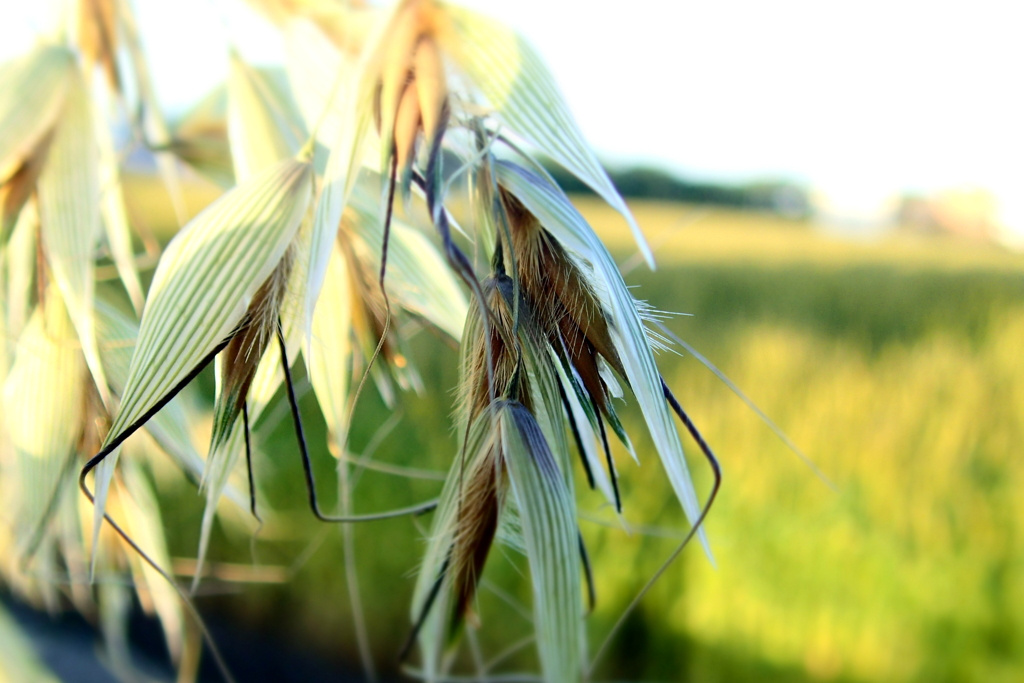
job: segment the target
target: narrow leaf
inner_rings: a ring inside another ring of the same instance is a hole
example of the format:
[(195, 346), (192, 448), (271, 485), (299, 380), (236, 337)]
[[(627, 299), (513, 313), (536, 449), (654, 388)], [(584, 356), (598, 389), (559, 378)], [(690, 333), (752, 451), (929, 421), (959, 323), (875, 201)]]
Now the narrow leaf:
[(586, 658), (586, 641), (577, 530), (572, 497), (565, 483), (565, 479), (548, 447), (543, 434), (533, 416), (519, 403), (509, 403), (500, 413), (501, 437), (512, 491), (518, 510), (530, 568), (538, 651), (544, 680), (549, 683), (567, 683), (580, 680)]
[(6, 314), (7, 329), (4, 343), (12, 348), (14, 340), (19, 336), (29, 317), (32, 294), (32, 286), (36, 268), (39, 221), (35, 204), (30, 202), (22, 211), (12, 233), (4, 253), (7, 270)]
[(336, 245), (333, 251), (325, 274), (324, 283), (314, 312), (310, 352), (310, 379), (332, 438), (338, 444), (345, 443), (348, 426), (348, 385), (352, 362), (351, 333), (351, 296), (349, 275), (345, 259), (340, 248)]
[(99, 154), (101, 199), (101, 212), (107, 239), (116, 268), (128, 294), (137, 315), (142, 311), (144, 296), (133, 252), (131, 233), (125, 201), (120, 169), (109, 126), (101, 117), (97, 115), (95, 128)]
[[(367, 153), (372, 151), (372, 143), (377, 137), (369, 135), (373, 111), (373, 80), (375, 58), (384, 38), (387, 21), (382, 21), (372, 32), (350, 74), (346, 74), (349, 67), (340, 57), (333, 61), (341, 72), (331, 74), (332, 87), (321, 100), (324, 109), (317, 113), (316, 123), (311, 124), (313, 134), (323, 138), (331, 151), (324, 172), (323, 187), (318, 200), (306, 277), (304, 323), (306, 358), (308, 364), (313, 315), (342, 216)], [(297, 86), (300, 93), (313, 90)], [(291, 72), (294, 78), (297, 70), (293, 68)]]
[(235, 52), (231, 54), (228, 84), (228, 131), (236, 180), (241, 183), (263, 170), (293, 155), (298, 151), (304, 131), (300, 128), (301, 122), (292, 118), (292, 113), (286, 101), (277, 94), (262, 73), (246, 64)]
[(523, 38), (501, 24), (469, 10), (445, 5), (453, 33), (447, 37), (446, 46), (510, 129), (556, 161), (591, 187), (627, 220), (639, 248), (650, 268), (654, 268), (653, 255), (634, 217), (585, 140), (550, 71), (535, 50)]
[(94, 251), (99, 234), (100, 220), (98, 164), (98, 150), (94, 140), (95, 132), (88, 93), (82, 75), (76, 69), (68, 78), (66, 102), (58, 124), (47, 162), (39, 181), (39, 193), (42, 245), (54, 279), (67, 306), (68, 312), (75, 326), (85, 358), (104, 403), (110, 405), (106, 382), (97, 349), (92, 308), (95, 285)]

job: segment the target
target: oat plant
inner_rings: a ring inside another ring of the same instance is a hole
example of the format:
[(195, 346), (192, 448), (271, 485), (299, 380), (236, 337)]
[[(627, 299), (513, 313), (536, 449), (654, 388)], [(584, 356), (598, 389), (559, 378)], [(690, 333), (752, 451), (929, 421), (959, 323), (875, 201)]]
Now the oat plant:
[[(232, 50), (227, 83), (173, 126), (161, 116), (127, 0), (81, 0), (66, 25), (0, 72), (0, 195), (3, 210), (2, 295), (4, 411), (0, 468), (5, 495), (0, 531), (4, 581), (23, 595), (57, 608), (62, 593), (87, 614), (98, 604), (113, 662), (128, 671), (123, 632), (127, 585), (160, 616), (183, 681), (194, 675), (200, 631), (227, 680), (232, 677), (185, 589), (172, 577), (151, 475), (164, 455), (206, 496), (193, 590), (200, 581), (214, 519), (225, 496), (250, 514), (254, 534), (273, 511), (261, 500), (249, 429), (281, 392), (295, 427), (295, 451), (269, 454), (302, 461), (311, 515), (342, 527), (347, 583), (366, 675), (374, 678), (372, 647), (363, 622), (351, 524), (407, 515), (432, 515), (412, 604), (404, 659), (407, 672), (433, 682), (451, 677), (466, 633), (483, 627), (475, 607), (482, 574), (496, 543), (527, 557), (540, 678), (551, 683), (588, 679), (604, 647), (589, 655), (586, 617), (596, 604), (593, 573), (577, 523), (574, 467), (618, 514), (625, 508), (611, 442), (617, 439), (640, 462), (615, 405), (631, 397), (639, 408), (657, 454), (695, 534), (710, 554), (701, 525), (721, 482), (717, 461), (659, 374), (653, 352), (669, 343), (657, 329), (661, 316), (633, 298), (609, 252), (537, 159), (542, 154), (590, 186), (622, 215), (648, 265), (654, 262), (638, 226), (584, 138), (543, 61), (519, 35), (476, 13), (436, 0), (408, 0), (386, 8), (319, 0), (254, 0), (252, 4), (279, 25), (289, 57), (286, 72), (256, 68)], [(390, 407), (425, 387), (407, 354), (404, 321), (417, 321), (459, 346), (460, 374), (450, 469), (438, 497), (407, 508), (356, 514), (352, 493), (347, 433), (362, 392), (375, 390)], [(149, 244), (125, 209), (122, 160), (133, 145), (151, 150), (171, 196), (180, 198), (179, 175), (185, 166), (225, 186), (225, 194), (184, 225), (163, 251), (144, 291), (135, 244)], [(322, 509), (292, 371), (300, 356), (326, 423), (339, 474), (338, 509)], [(187, 395), (193, 381), (212, 362), (217, 381), (205, 456), (194, 445), (202, 410)], [(703, 506), (694, 490), (678, 429), (681, 424), (711, 465), (715, 482)], [(110, 266), (121, 284), (96, 287), (98, 274)], [(115, 145), (116, 126), (131, 132), (128, 142)]]

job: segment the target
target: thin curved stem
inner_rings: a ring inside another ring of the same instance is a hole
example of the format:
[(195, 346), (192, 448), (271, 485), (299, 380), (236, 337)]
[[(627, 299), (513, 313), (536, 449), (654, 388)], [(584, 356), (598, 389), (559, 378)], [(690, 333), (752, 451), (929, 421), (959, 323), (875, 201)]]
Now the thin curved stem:
[(440, 594), (451, 560), (451, 549), (450, 549), (429, 592), (420, 613), (399, 653), (398, 661), (403, 662), (408, 658), (436, 600)]
[(708, 461), (714, 477), (714, 482), (708, 498), (699, 516), (682, 541), (638, 593), (620, 616), (591, 660), (587, 674), (588, 680), (598, 662), (607, 650), (610, 643), (639, 603), (686, 547), (702, 526), (717, 496), (721, 485), (722, 475), (718, 460), (704, 439), (662, 378), (661, 380), (664, 396)]
[(242, 409), (246, 461), (250, 499), (250, 509), (252, 516), (259, 522), (260, 528), (264, 524), (257, 511), (256, 493), (253, 468), (249, 417), (247, 404), (247, 400), (243, 402)]
[(311, 510), (320, 521), (335, 523), (352, 523), (384, 520), (409, 515), (420, 515), (435, 509), (439, 503), (437, 498), (424, 503), (384, 512), (357, 515), (329, 516), (322, 513), (319, 506), (312, 467), (291, 374), (283, 332), (279, 323), (277, 330), (277, 336), (285, 379), (286, 390), (292, 414), (302, 461)]
[[(347, 424), (351, 425), (356, 406), (375, 362), (382, 350), (390, 330), (391, 316), (390, 301), (385, 288), (385, 282), (387, 263), (388, 245), (393, 214), (397, 167), (397, 155), (392, 154), (388, 188), (388, 197), (382, 237), (381, 260), (379, 275), (379, 285), (385, 308), (385, 320), (380, 337), (372, 355), (369, 359), (351, 400), (349, 406)], [(347, 427), (346, 437), (338, 447), (344, 452), (347, 447)]]
[(597, 599), (596, 594), (596, 590), (594, 582), (592, 568), (589, 557), (582, 534), (577, 529), (578, 543), (581, 562), (583, 566), (587, 586), (588, 602), (588, 615), (594, 611)]

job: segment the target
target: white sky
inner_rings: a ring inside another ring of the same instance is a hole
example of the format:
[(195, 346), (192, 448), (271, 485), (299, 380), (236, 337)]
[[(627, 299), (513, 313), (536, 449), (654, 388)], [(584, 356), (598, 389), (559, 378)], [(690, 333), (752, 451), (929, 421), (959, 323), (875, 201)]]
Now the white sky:
[[(548, 60), (585, 134), (603, 157), (613, 162), (648, 161), (690, 177), (731, 181), (767, 178), (792, 178), (855, 202), (871, 203), (899, 191), (932, 191), (952, 187), (981, 186), (997, 193), (1007, 218), (1024, 230), (1024, 145), (1024, 5), (1010, 0), (949, 3), (897, 0), (844, 3), (809, 0), (635, 0), (625, 3), (554, 0), (461, 0), (521, 30)], [(160, 96), (168, 108), (182, 111), (226, 74), (226, 45), (229, 34), (252, 62), (280, 62), (282, 53), (275, 31), (240, 0), (134, 0)], [(0, 32), (0, 57), (5, 59), (31, 43), (33, 32), (46, 25), (45, 2), (9, 3)]]

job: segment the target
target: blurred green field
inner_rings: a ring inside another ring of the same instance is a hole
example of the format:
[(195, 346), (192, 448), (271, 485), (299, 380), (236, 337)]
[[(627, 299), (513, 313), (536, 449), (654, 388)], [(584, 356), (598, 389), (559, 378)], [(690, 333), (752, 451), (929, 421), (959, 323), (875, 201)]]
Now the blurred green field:
[[(638, 297), (663, 310), (692, 314), (673, 318), (669, 326), (720, 367), (809, 454), (836, 485), (835, 491), (814, 476), (729, 389), (692, 357), (663, 353), (659, 361), (665, 376), (722, 461), (726, 481), (707, 525), (717, 569), (693, 546), (663, 577), (615, 641), (595, 680), (672, 681), (1016, 681), (1024, 679), (1024, 507), (1017, 492), (1024, 486), (1024, 257), (981, 244), (904, 235), (873, 243), (842, 240), (799, 224), (752, 214), (654, 203), (636, 205), (636, 212), (658, 254), (659, 270), (634, 269), (626, 277)], [(269, 524), (257, 548), (261, 564), (295, 569), (289, 584), (244, 586), (204, 599), (201, 608), (233, 615), (284, 639), (356, 658), (343, 575), (339, 532), (316, 524), (307, 512), (293, 434), (282, 405), (256, 426), (257, 466), (268, 500), (283, 511), (289, 525)], [(618, 453), (627, 521), (652, 527), (653, 536), (591, 522), (614, 519), (596, 494), (581, 491), (582, 527), (592, 558), (599, 595), (590, 630), (594, 649), (627, 603), (674, 547), (685, 524), (635, 413), (626, 408), (627, 427), (636, 437), (642, 467)], [(357, 454), (382, 435), (375, 460), (444, 472), (454, 453), (454, 440), (439, 411), (450, 409), (456, 353), (433, 336), (420, 334), (411, 353), (428, 387), (426, 395), (402, 397), (398, 427), (383, 435), (378, 429), (390, 415), (369, 390), (356, 415), (351, 445)], [(374, 652), (384, 670), (396, 670), (395, 656), (407, 632), (412, 573), (423, 546), (416, 522), (395, 519), (356, 529), (360, 578)], [(529, 603), (524, 561), (508, 550), (492, 554), (480, 600), (482, 648), (491, 655), (529, 632), (529, 623), (507, 602)], [(356, 511), (374, 511), (435, 496), (440, 483), (364, 470), (356, 491)], [(175, 489), (164, 499), (176, 555), (194, 554), (201, 508), (193, 490)], [(625, 224), (598, 203), (580, 199), (580, 206), (628, 269), (633, 263)], [(312, 394), (303, 399), (323, 500), (333, 502), (333, 473)], [(218, 528), (210, 557), (217, 562), (249, 562), (251, 544), (244, 534)], [(690, 460), (701, 492), (710, 484), (706, 466), (696, 456)], [(512, 670), (531, 665), (530, 648), (508, 660)]]

